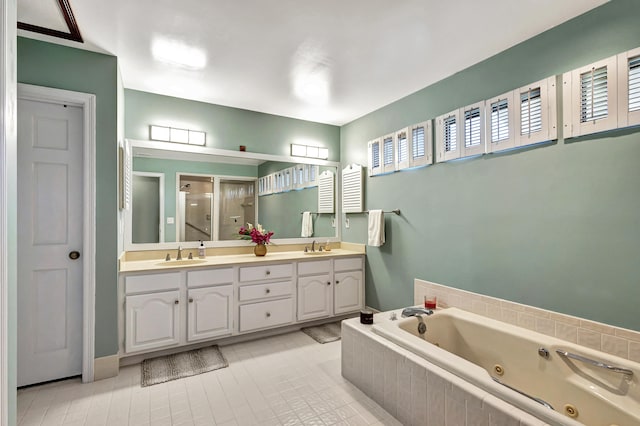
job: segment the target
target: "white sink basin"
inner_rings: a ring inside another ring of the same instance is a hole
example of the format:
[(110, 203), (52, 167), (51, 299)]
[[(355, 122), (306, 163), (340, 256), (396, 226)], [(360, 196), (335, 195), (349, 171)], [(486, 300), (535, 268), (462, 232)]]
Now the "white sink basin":
[(331, 254), (331, 251), (317, 251), (313, 252), (309, 251), (308, 252), (304, 252), (305, 255), (322, 255)]
[(183, 266), (194, 265), (204, 263), (207, 261), (204, 259), (185, 259), (181, 260), (176, 260), (164, 261), (156, 264), (159, 266)]

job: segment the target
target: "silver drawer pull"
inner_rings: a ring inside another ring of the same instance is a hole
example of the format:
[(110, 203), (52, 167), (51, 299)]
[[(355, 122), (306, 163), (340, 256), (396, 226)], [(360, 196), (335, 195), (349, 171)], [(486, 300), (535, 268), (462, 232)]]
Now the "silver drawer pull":
[(269, 294), (270, 293), (270, 289), (268, 287), (265, 291), (266, 294)]
[(266, 315), (267, 319), (268, 318), (271, 316), (270, 312), (267, 312)]

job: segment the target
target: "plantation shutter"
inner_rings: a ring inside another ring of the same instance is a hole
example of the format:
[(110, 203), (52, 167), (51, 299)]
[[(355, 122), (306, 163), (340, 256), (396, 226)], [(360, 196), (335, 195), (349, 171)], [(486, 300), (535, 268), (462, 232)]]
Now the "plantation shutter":
[(481, 125), (480, 108), (473, 108), (464, 112), (464, 137), (465, 147), (467, 148), (475, 146), (480, 145), (481, 141)]
[(425, 156), (425, 128), (422, 126), (412, 129), (412, 159), (415, 160)]
[(495, 143), (509, 139), (509, 105), (507, 99), (502, 99), (491, 104), (491, 142)]
[(432, 143), (431, 120), (429, 120), (424, 122), (413, 125), (410, 129), (410, 167), (413, 167), (430, 164), (432, 163)]
[(446, 153), (453, 152), (458, 149), (457, 142), (457, 121), (455, 116), (448, 116), (444, 121), (444, 127), (443, 131), (444, 137), (444, 149)]
[(607, 66), (596, 68), (592, 68), (590, 72), (585, 72), (580, 75), (580, 122), (583, 123), (590, 121), (594, 121), (608, 117), (608, 77)]
[(640, 111), (640, 56), (637, 56), (628, 60), (628, 112)]
[(372, 176), (376, 175), (382, 172), (380, 142), (382, 142), (378, 139), (369, 142), (369, 166), (368, 164), (369, 171), (369, 175)]
[(383, 142), (382, 149), (383, 147), (382, 157), (383, 163), (382, 168), (384, 173), (388, 172), (395, 171), (395, 164), (394, 135), (392, 134), (383, 137)]
[(529, 90), (520, 94), (520, 113), (521, 118), (520, 127), (520, 135), (526, 135), (541, 131), (543, 127), (542, 118), (542, 106), (541, 91), (540, 87), (529, 89)]
[(396, 132), (396, 146), (397, 168), (398, 170), (403, 169), (409, 167), (410, 162), (409, 159), (409, 151), (408, 128), (400, 131)]

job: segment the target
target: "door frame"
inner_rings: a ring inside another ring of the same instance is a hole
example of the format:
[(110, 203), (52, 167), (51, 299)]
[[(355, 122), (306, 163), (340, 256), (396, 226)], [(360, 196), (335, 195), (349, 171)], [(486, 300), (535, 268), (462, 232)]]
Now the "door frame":
[(96, 215), (96, 158), (95, 154), (96, 144), (96, 96), (92, 94), (18, 83), (18, 99), (76, 106), (82, 108), (83, 112), (83, 252), (82, 260), (83, 272), (83, 311), (82, 316), (83, 320), (82, 353), (82, 382), (92, 382), (94, 378), (95, 330), (95, 293)]

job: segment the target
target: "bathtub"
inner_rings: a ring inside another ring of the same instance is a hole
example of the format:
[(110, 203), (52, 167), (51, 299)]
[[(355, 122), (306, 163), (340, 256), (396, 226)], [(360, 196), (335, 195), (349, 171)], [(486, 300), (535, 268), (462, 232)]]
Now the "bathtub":
[[(373, 332), (459, 377), (468, 382), (550, 424), (567, 425), (640, 425), (640, 364), (608, 354), (593, 350), (522, 328), (454, 308), (438, 309), (432, 316), (403, 318), (397, 321), (380, 321), (371, 328)], [(617, 371), (589, 363), (588, 360), (595, 360), (610, 366), (619, 367)], [(426, 330), (422, 335), (419, 331), (420, 323), (424, 323)]]

